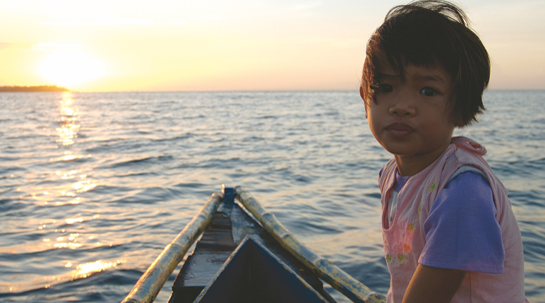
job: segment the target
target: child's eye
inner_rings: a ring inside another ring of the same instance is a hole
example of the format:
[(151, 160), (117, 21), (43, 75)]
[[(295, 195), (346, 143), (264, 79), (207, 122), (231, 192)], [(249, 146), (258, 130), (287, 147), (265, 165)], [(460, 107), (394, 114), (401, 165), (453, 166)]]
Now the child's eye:
[(424, 88), (420, 90), (420, 94), (424, 95), (425, 96), (433, 96), (437, 94), (438, 92), (432, 88), (425, 87), (427, 88)]
[(393, 91), (393, 87), (391, 85), (385, 84), (377, 84), (370, 87), (376, 92), (389, 92)]

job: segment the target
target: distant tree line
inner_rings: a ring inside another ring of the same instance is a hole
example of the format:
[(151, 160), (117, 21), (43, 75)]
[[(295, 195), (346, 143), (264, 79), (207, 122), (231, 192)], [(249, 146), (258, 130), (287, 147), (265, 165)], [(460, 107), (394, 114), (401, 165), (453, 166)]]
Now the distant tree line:
[(67, 88), (61, 87), (54, 85), (41, 85), (37, 86), (0, 86), (0, 92), (62, 92), (69, 91)]

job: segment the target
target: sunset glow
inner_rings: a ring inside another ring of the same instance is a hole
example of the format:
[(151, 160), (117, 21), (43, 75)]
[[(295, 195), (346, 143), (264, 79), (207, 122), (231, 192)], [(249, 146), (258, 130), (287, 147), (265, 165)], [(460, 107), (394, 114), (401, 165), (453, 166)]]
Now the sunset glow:
[(60, 86), (71, 87), (78, 85), (85, 84), (90, 80), (96, 79), (104, 75), (104, 69), (99, 61), (82, 52), (70, 51), (58, 51), (51, 54), (45, 58), (39, 68), (39, 72), (45, 79), (47, 83), (53, 83)]
[[(21, 85), (52, 85), (65, 86), (74, 91), (202, 91), (225, 90), (329, 90), (342, 89), (357, 90), (364, 58), (367, 39), (380, 24), (391, 7), (408, 1), (287, 1), (176, 1), (168, 0), (157, 2), (135, 0), (129, 5), (124, 1), (72, 1), (62, 0), (48, 1), (30, 0), (21, 2), (9, 1), (0, 2), (0, 25), (4, 30), (0, 32), (0, 86)], [(524, 0), (520, 1), (462, 0), (456, 2), (467, 12), (474, 30), (479, 34), (490, 54), (492, 64), (491, 89), (545, 89), (545, 40), (537, 38), (545, 36), (545, 25), (540, 14), (545, 10), (545, 1)]]

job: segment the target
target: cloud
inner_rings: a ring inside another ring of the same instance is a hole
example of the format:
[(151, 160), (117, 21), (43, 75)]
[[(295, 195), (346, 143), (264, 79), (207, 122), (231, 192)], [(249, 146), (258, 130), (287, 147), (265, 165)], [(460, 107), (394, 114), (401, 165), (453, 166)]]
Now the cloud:
[(172, 20), (167, 22), (167, 24), (174, 25), (184, 25), (190, 23), (195, 23), (210, 22), (222, 20), (225, 20), (225, 17), (220, 15), (209, 14), (206, 14), (198, 16), (193, 16), (190, 18), (183, 20)]
[(28, 43), (14, 43), (4, 42), (0, 42), (0, 50), (11, 49), (27, 49), (32, 47), (32, 44)]
[(173, 20), (169, 22), (169, 24), (174, 25), (182, 25), (187, 23), (187, 21), (183, 20)]
[(61, 26), (101, 26), (124, 25), (152, 25), (156, 23), (150, 19), (146, 18), (124, 18), (112, 16), (71, 16), (67, 17), (61, 16), (56, 18), (58, 20), (40, 22), (38, 23), (42, 25)]
[(322, 6), (323, 4), (323, 3), (319, 1), (314, 1), (316, 2), (312, 2), (298, 3), (291, 5), (290, 8), (297, 11), (313, 9), (313, 8)]
[(61, 50), (74, 49), (79, 47), (79, 45), (77, 44), (64, 44), (52, 43), (49, 42), (45, 43), (40, 43), (32, 45), (32, 49), (37, 51), (48, 52), (57, 50)]

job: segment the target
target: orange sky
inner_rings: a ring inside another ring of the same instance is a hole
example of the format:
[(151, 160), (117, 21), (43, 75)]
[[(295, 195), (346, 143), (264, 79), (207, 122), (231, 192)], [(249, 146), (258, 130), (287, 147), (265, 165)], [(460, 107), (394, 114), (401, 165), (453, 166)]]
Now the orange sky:
[[(34, 0), (24, 1), (0, 1), (0, 67), (0, 85), (32, 85), (55, 84), (79, 91), (280, 90), (357, 89), (363, 60), (366, 41), (375, 28), (379, 26), (389, 8), (405, 2), (360, 0), (312, 1), (188, 1), (184, 0), (172, 1), (53, 1)], [(545, 1), (511, 1), (465, 0), (458, 3), (467, 11), (473, 26), (487, 47), (492, 61), (491, 89), (545, 89), (545, 23), (541, 15), (545, 10)]]

